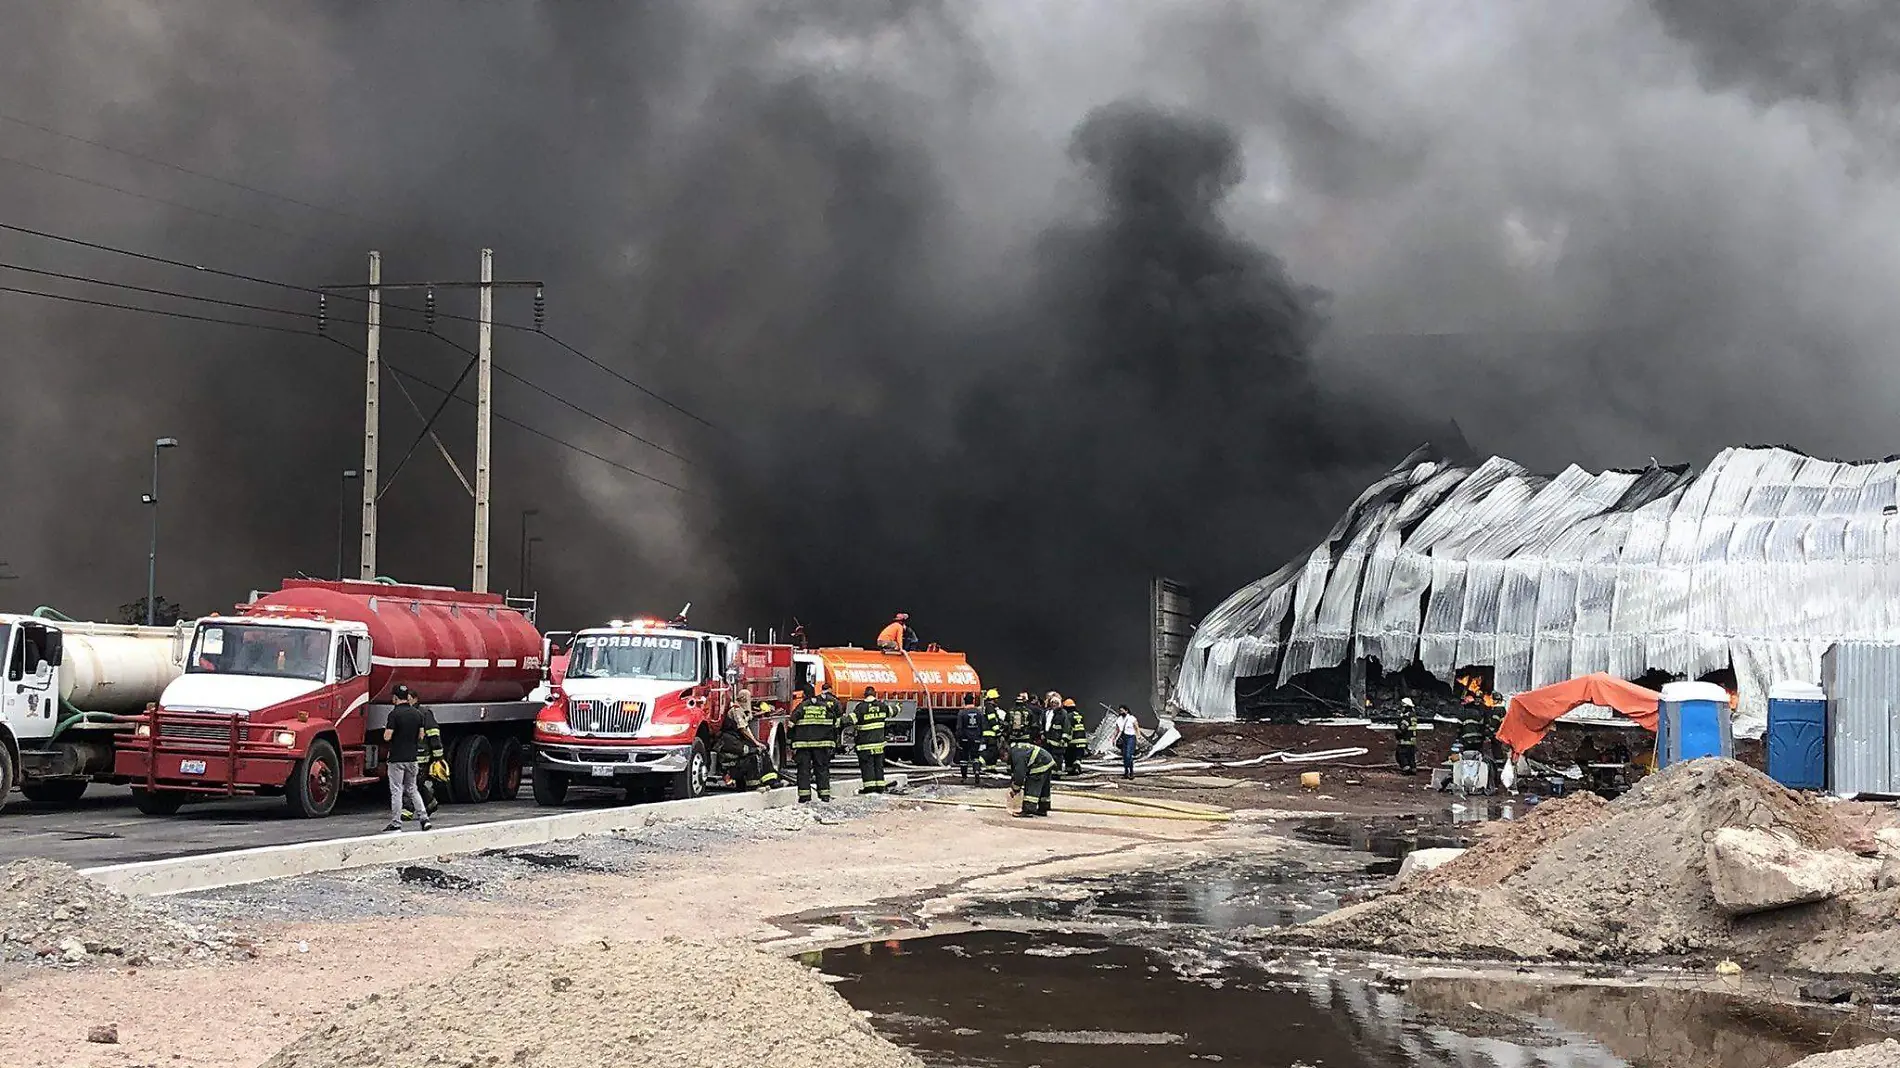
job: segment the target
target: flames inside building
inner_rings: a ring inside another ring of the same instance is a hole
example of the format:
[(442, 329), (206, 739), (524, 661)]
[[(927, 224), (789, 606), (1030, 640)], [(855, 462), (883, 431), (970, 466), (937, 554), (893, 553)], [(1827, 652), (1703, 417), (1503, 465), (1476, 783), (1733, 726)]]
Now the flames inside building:
[(1738, 733), (1759, 734), (1771, 685), (1783, 681), (1819, 682), (1822, 654), (1837, 641), (1900, 642), (1900, 517), (1895, 516), (1900, 457), (1874, 462), (1832, 462), (1780, 447), (1728, 448), (1699, 473), (1685, 466), (1589, 473), (1575, 467), (1548, 478), (1497, 456), (1476, 465), (1446, 461), (1427, 447), (1413, 453), (1365, 491), (1311, 552), (1232, 595), (1202, 621), (1185, 655), (1174, 700), (1183, 713), (1213, 720), (1232, 719), (1261, 696), (1329, 687), (1358, 701), (1369, 677), (1405, 685), (1478, 686), (1508, 695), (1600, 670), (1630, 680), (1714, 679), (1736, 693)]

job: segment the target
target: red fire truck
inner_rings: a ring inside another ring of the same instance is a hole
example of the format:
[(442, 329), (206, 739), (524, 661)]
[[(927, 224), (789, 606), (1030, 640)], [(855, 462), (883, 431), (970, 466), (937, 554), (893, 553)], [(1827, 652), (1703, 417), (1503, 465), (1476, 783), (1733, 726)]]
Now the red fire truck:
[[(621, 789), (630, 801), (698, 797), (727, 771), (717, 757), (717, 744), (733, 689), (743, 683), (757, 700), (769, 701), (780, 711), (787, 709), (792, 689), (792, 648), (788, 645), (748, 643), (732, 636), (689, 629), (682, 620), (638, 619), (578, 631), (566, 639), (566, 664), (535, 724), (532, 785), (536, 802), (547, 807), (563, 804), (571, 786)], [(782, 715), (756, 720), (753, 729), (770, 752), (783, 728)]]
[(497, 595), (385, 582), (286, 580), (280, 590), (255, 599), (231, 615), (208, 617), (197, 622), (182, 675), (165, 688), (156, 711), (143, 716), (115, 754), (115, 773), (133, 784), (136, 804), (147, 814), (171, 814), (189, 797), (281, 793), (299, 817), (328, 816), (345, 788), (381, 781), (381, 736), (394, 686), (407, 685), (433, 711), (447, 744), (451, 795), (460, 803), (512, 798), (519, 788), (525, 750), (540, 703), (526, 699), (542, 678), (543, 639), (528, 619)]

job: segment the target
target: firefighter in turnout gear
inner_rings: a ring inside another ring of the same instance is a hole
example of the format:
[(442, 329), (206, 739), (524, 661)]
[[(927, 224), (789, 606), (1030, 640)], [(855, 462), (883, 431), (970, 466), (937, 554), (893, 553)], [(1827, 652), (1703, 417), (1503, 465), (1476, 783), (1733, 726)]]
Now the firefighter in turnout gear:
[[(983, 738), (988, 715), (989, 699), (979, 708), (974, 694), (965, 694), (957, 717), (956, 732), (960, 781), (967, 782), (973, 778), (980, 787), (984, 767)], [(993, 697), (996, 691), (992, 690), (988, 692)]]
[(1416, 756), (1417, 728), (1418, 724), (1416, 708), (1412, 699), (1408, 697), (1401, 699), (1395, 729), (1395, 761), (1400, 772), (1407, 775), (1416, 775)]
[(1087, 741), (1087, 730), (1082, 712), (1073, 699), (1064, 698), (1059, 713), (1065, 726), (1066, 745), (1062, 751), (1051, 748), (1051, 754), (1063, 759), (1065, 775), (1073, 776), (1082, 773), (1080, 763), (1086, 753)]
[(1056, 767), (1055, 758), (1043, 747), (1025, 740), (1011, 743), (1008, 750), (1011, 788), (1021, 794), (1021, 808), (1017, 816), (1044, 816), (1049, 815), (1053, 773)]
[[(754, 716), (753, 701), (749, 690), (741, 687), (729, 704), (727, 714), (717, 741), (717, 750), (729, 763), (734, 777), (745, 789), (769, 789), (779, 782), (779, 776), (765, 748), (751, 728)], [(768, 714), (771, 706), (767, 703), (763, 711)]]
[(852, 709), (851, 718), (856, 727), (855, 746), (861, 777), (860, 791), (864, 793), (882, 793), (886, 788), (884, 773), (886, 726), (890, 713), (889, 706), (879, 699), (875, 686), (866, 685), (862, 700)]
[(825, 803), (832, 800), (830, 785), (830, 764), (837, 742), (840, 722), (831, 705), (818, 695), (801, 696), (790, 718), (791, 744), (797, 769), (797, 789), (799, 803), (810, 803), (815, 781), (818, 798)]
[(983, 759), (987, 764), (998, 765), (1004, 762), (1003, 747), (1007, 728), (1006, 713), (998, 707), (993, 698), (984, 701), (985, 719), (983, 735)]
[(1005, 714), (1005, 726), (1000, 738), (1000, 745), (1006, 746), (1014, 741), (1028, 739), (1030, 730), (1030, 712), (1028, 708), (1029, 697), (1027, 693), (1019, 693), (1014, 704)]
[[(425, 818), (448, 800), (450, 792), (449, 780), (450, 775), (446, 760), (446, 752), (438, 722), (429, 708), (416, 700), (413, 693), (404, 685), (395, 696), (399, 702), (417, 704), (422, 710), (424, 725), (420, 761), (421, 769), (419, 789), (426, 806)], [(416, 818), (416, 814), (406, 806), (401, 812), (401, 820), (408, 821)]]
[(1497, 731), (1501, 729), (1507, 706), (1500, 694), (1493, 692), (1488, 695), (1484, 724), (1484, 744), (1488, 761), (1491, 767), (1490, 781), (1494, 786), (1501, 782), (1501, 775), (1505, 759), (1504, 744), (1497, 736)]

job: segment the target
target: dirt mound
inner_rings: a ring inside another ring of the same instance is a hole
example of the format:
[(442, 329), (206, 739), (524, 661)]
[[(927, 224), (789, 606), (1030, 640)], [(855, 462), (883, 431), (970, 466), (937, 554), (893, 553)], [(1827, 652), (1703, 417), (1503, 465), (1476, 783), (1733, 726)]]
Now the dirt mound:
[(171, 964), (224, 957), (255, 957), (255, 949), (247, 939), (211, 927), (193, 926), (108, 890), (68, 866), (40, 859), (25, 859), (0, 867), (0, 964), (35, 964), (74, 967), (102, 963), (121, 963), (132, 966)]
[(814, 1068), (922, 1068), (917, 1058), (873, 1033), (862, 1017), (810, 970), (741, 945), (701, 944), (671, 938), (658, 942), (612, 944), (599, 942), (549, 949), (525, 957), (492, 955), (445, 979), (353, 1005), (280, 1050), (262, 1068), (408, 1068), (419, 1065), (498, 1065), (510, 1068), (594, 1068), (602, 1064), (649, 1064), (680, 1068), (748, 1068), (780, 1064)]
[(1517, 906), (1513, 894), (1496, 887), (1440, 886), (1391, 894), (1340, 909), (1291, 928), (1258, 932), (1271, 940), (1426, 957), (1493, 958), (1503, 953), (1530, 959), (1574, 958), (1586, 948), (1575, 940), (1556, 933)]
[(1540, 807), (1523, 821), (1486, 837), (1463, 856), (1392, 893), (1303, 925), (1291, 935), (1298, 941), (1422, 954), (1539, 958), (1579, 956), (1626, 959), (1679, 955), (1838, 971), (1869, 971), (1867, 954), (1848, 951), (1892, 929), (1892, 908), (1870, 894), (1732, 920), (1717, 909), (1709, 884), (1705, 843), (1716, 830), (1727, 827), (1775, 830), (1813, 849), (1838, 848), (1845, 832), (1825, 803), (1791, 792), (1751, 768), (1733, 761), (1709, 759), (1679, 765), (1649, 778), (1613, 804), (1574, 799)]
[(1797, 1062), (1789, 1068), (1900, 1068), (1900, 1042), (1888, 1040), (1883, 1042), (1851, 1049), (1814, 1055)]
[(1538, 805), (1522, 818), (1501, 823), (1481, 840), (1480, 847), (1471, 849), (1449, 862), (1420, 876), (1414, 886), (1419, 889), (1459, 885), (1474, 887), (1495, 887), (1533, 862), (1550, 844), (1604, 817), (1605, 802), (1595, 794), (1583, 793)]
[(1615, 955), (1648, 956), (1734, 948), (1731, 922), (1717, 910), (1707, 876), (1705, 842), (1715, 830), (1726, 827), (1779, 830), (1805, 846), (1822, 849), (1840, 845), (1840, 829), (1823, 805), (1786, 789), (1759, 772), (1733, 761), (1706, 759), (1675, 766), (1645, 780), (1605, 810), (1607, 816), (1555, 841), (1506, 883), (1519, 891), (1532, 913), (1541, 917), (1556, 931), (1583, 942), (1602, 945)]

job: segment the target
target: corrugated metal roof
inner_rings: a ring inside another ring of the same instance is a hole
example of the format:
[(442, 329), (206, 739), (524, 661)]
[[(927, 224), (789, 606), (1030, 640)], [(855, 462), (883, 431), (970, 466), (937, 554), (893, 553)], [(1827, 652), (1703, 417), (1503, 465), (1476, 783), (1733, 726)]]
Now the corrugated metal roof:
[(1630, 679), (1654, 669), (1695, 677), (1733, 664), (1741, 690), (1741, 732), (1759, 734), (1769, 686), (1783, 680), (1819, 681), (1822, 652), (1840, 641), (1900, 642), (1900, 517), (1892, 516), (1900, 460), (1857, 463), (1816, 459), (1786, 448), (1726, 449), (1699, 476), (1684, 466), (1590, 473), (1574, 466), (1551, 479), (1496, 456), (1475, 466), (1447, 464), (1421, 449), (1367, 489), (1312, 552), (1229, 597), (1200, 624), (1182, 670), (1175, 700), (1188, 712), (1209, 719), (1233, 719), (1235, 677), (1277, 674), (1280, 681), (1360, 655), (1395, 669), (1416, 661), (1447, 682), (1461, 665), (1492, 665), (1498, 689), (1509, 694), (1599, 670)]

